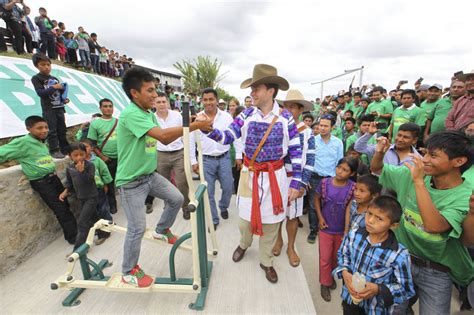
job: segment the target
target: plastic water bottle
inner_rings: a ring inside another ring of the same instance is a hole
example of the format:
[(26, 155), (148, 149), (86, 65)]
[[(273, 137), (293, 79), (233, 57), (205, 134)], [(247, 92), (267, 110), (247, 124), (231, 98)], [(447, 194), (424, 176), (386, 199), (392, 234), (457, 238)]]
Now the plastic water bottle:
[[(353, 287), (356, 292), (360, 292), (364, 289), (366, 284), (366, 280), (364, 276), (361, 274), (357, 272), (352, 275), (352, 285)], [(360, 303), (361, 299), (358, 299), (352, 296), (351, 297), (352, 299), (354, 304), (356, 304), (356, 305)]]

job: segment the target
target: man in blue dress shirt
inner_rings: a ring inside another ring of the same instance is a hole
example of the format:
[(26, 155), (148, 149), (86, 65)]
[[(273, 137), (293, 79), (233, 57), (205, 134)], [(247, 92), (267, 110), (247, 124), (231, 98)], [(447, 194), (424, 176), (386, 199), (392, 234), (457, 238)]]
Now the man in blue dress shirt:
[(329, 114), (325, 114), (320, 117), (319, 128), (320, 134), (315, 137), (315, 148), (316, 150), (314, 168), (310, 181), (309, 200), (310, 209), (309, 213), (310, 233), (307, 239), (308, 243), (315, 243), (316, 237), (318, 230), (318, 220), (314, 206), (314, 202), (315, 190), (322, 178), (335, 176), (335, 172), (338, 161), (343, 158), (343, 142), (338, 138), (332, 135), (331, 134), (332, 127), (335, 123), (336, 118)]

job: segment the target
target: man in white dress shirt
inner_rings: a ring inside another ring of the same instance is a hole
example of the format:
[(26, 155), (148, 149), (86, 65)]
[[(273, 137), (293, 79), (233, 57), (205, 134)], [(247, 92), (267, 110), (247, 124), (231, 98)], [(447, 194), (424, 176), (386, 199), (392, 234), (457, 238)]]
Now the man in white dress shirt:
[[(208, 184), (208, 192), (213, 220), (215, 230), (220, 222), (215, 199), (215, 183), (218, 179), (222, 190), (221, 198), (219, 202), (219, 207), (222, 219), (228, 219), (228, 209), (233, 191), (233, 181), (232, 168), (229, 151), (231, 145), (222, 145), (206, 137), (206, 135), (200, 134), (202, 145), (203, 162), (205, 179)], [(226, 129), (233, 121), (232, 115), (218, 108), (218, 95), (215, 89), (209, 88), (203, 90), (201, 99), (204, 106), (204, 111), (198, 114), (206, 116), (213, 121), (213, 127), (221, 129)], [(199, 173), (199, 168), (195, 154), (195, 132), (192, 133), (190, 138), (191, 146), (190, 150), (192, 167), (194, 172)], [(236, 159), (242, 159), (242, 147), (236, 143)]]
[[(157, 172), (165, 178), (170, 179), (172, 178), (172, 172), (174, 172), (174, 184), (184, 196), (184, 202), (182, 207), (183, 211), (183, 218), (189, 221), (190, 214), (187, 208), (189, 201), (188, 193), (189, 189), (186, 179), (184, 167), (184, 154), (182, 137), (181, 137), (166, 146), (159, 141), (157, 141)], [(169, 102), (165, 93), (161, 92), (157, 92), (158, 96), (156, 102), (156, 115), (158, 123), (162, 129), (172, 127), (178, 127), (182, 126), (182, 117), (179, 112), (171, 110)], [(147, 209), (147, 213), (151, 213), (153, 210), (153, 197), (148, 196), (146, 201)]]

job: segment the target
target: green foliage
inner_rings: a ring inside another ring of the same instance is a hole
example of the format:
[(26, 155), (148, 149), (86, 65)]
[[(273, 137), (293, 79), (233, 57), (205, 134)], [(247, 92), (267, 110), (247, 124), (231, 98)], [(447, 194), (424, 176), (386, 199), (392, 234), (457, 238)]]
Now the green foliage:
[(221, 69), (222, 63), (216, 58), (212, 60), (210, 56), (199, 56), (192, 60), (183, 60), (172, 65), (181, 73), (185, 92), (199, 94), (202, 90), (209, 87), (217, 89), (220, 98), (222, 98), (227, 101), (232, 97), (223, 89), (219, 87), (219, 83), (224, 77), (224, 75), (219, 73)]

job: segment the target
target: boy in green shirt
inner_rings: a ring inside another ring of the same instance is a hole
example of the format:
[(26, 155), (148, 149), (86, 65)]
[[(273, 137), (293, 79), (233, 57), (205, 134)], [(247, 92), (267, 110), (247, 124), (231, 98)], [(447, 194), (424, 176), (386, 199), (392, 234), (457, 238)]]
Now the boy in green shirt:
[[(106, 98), (99, 100), (99, 105), (102, 115), (100, 118), (93, 120), (90, 124), (87, 138), (91, 140), (94, 146), (94, 152), (98, 158), (105, 162), (113, 180), (115, 180), (117, 168), (117, 158), (118, 154), (117, 149), (117, 131), (118, 119), (112, 116), (114, 111), (113, 102)], [(115, 196), (115, 187), (113, 181), (109, 186), (107, 193), (107, 197), (110, 208), (110, 213), (115, 214), (117, 211), (117, 204)]]
[(409, 89), (402, 91), (401, 100), (402, 106), (398, 107), (394, 110), (388, 134), (390, 139), (393, 144), (398, 133), (399, 127), (403, 124), (410, 122), (415, 123), (421, 127), (425, 125), (426, 116), (425, 112), (414, 104), (416, 96), (416, 91)]
[(65, 188), (56, 174), (56, 166), (46, 144), (44, 143), (48, 135), (48, 124), (44, 118), (37, 116), (31, 116), (25, 119), (26, 130), (30, 133), (22, 137), (17, 138), (7, 144), (0, 146), (0, 163), (10, 160), (17, 160), (20, 164), (23, 172), (30, 182), (32, 188), (37, 191), (42, 199), (54, 213), (62, 228), (64, 237), (70, 244), (74, 244), (76, 239), (77, 229), (76, 219), (70, 210), (68, 202), (59, 200), (59, 196)]
[[(153, 278), (145, 274), (138, 264), (142, 238), (146, 229), (145, 199), (149, 195), (163, 199), (165, 206), (161, 217), (153, 233), (153, 237), (171, 244), (175, 244), (177, 237), (169, 230), (182, 206), (184, 199), (178, 189), (165, 178), (157, 173), (157, 155), (156, 144), (157, 140), (166, 145), (183, 136), (183, 127), (160, 128), (152, 109), (158, 96), (155, 89), (154, 78), (151, 73), (142, 68), (131, 68), (125, 74), (121, 85), (131, 102), (121, 113), (117, 129), (117, 137), (118, 167), (116, 177), (116, 185), (119, 191), (124, 211), (128, 222), (124, 245), (124, 251), (122, 267), (122, 282), (139, 287), (147, 287), (153, 284)], [(212, 122), (208, 120), (194, 122), (190, 124), (190, 132), (198, 129), (208, 132), (212, 130)]]
[(449, 314), (453, 281), (460, 285), (468, 285), (474, 276), (474, 264), (467, 250), (461, 243), (462, 223), (468, 212), (470, 195), (472, 190), (470, 184), (461, 177), (462, 172), (471, 166), (474, 153), (474, 142), (460, 132), (445, 131), (430, 136), (426, 143), (427, 152), (423, 158), (414, 156), (412, 161), (399, 167), (383, 163), (383, 157), (390, 144), (385, 137), (379, 138), (371, 165), (372, 171), (376, 173), (381, 171), (380, 182), (385, 188), (395, 190), (404, 211), (400, 226), (395, 232), (398, 241), (408, 248), (411, 255), (413, 278), (417, 289), (421, 314)]

